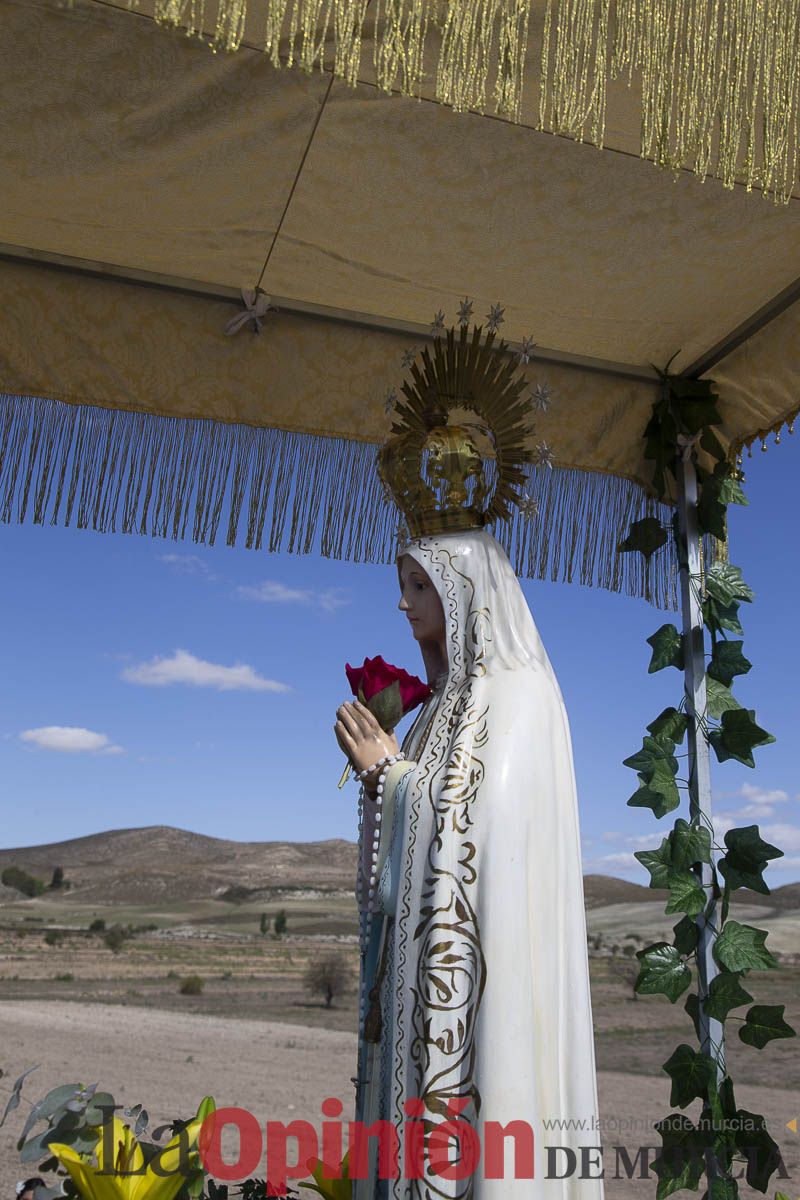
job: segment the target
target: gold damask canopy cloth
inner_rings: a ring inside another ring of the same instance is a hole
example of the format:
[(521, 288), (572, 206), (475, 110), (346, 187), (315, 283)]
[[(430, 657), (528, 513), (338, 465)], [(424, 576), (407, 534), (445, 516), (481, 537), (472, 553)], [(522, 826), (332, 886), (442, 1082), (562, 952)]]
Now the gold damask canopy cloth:
[[(714, 378), (722, 398), (723, 436), (733, 450), (791, 421), (800, 406), (800, 238), (796, 151), (799, 0), (673, 2), (428, 3), (335, 4), (294, 5), (265, 0), (127, 5), (124, 0), (0, 0), (2, 202), (0, 206), (0, 391), (0, 520), (32, 519), (261, 546), (387, 562), (394, 554), (394, 518), (373, 472), (374, 450), (390, 429), (384, 397), (401, 382), (403, 351), (424, 343), (436, 309), (453, 321), (459, 297), (473, 296), (478, 320), (498, 300), (506, 307), (501, 334), (514, 346), (530, 335), (538, 345), (526, 374), (552, 388), (552, 404), (537, 417), (537, 435), (553, 449), (557, 466), (532, 472), (539, 518), (518, 517), (498, 532), (521, 575), (592, 583), (671, 603), (676, 569), (665, 547), (646, 566), (616, 550), (632, 519), (662, 511), (651, 495), (641, 436), (658, 386), (653, 364)], [(734, 63), (707, 16), (716, 12), (730, 38), (747, 37), (743, 68), (753, 76), (730, 111), (720, 108)], [(222, 42), (237, 29), (238, 51), (227, 55), (158, 25), (155, 16), (199, 22)], [(232, 337), (224, 329), (242, 307), (241, 290), (258, 287), (272, 299), (258, 336), (250, 320)], [(311, 58), (324, 70), (277, 70), (272, 61)], [(424, 58), (414, 57), (414, 23), (426, 14)], [(472, 32), (451, 22), (456, 9), (481, 16)], [(651, 143), (642, 113), (661, 113), (659, 140)], [(701, 126), (698, 105), (713, 94), (712, 126)], [(317, 31), (316, 40), (290, 23), (301, 10)], [(385, 93), (387, 83), (418, 98)]]

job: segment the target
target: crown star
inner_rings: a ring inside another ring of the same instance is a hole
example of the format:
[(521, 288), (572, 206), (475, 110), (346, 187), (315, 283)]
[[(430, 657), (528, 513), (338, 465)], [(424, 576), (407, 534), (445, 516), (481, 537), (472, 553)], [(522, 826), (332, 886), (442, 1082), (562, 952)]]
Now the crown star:
[(491, 306), (486, 318), (487, 320), (487, 328), (489, 332), (493, 333), (497, 332), (500, 324), (504, 323), (504, 317), (505, 307), (498, 303)]
[(469, 325), (473, 313), (474, 303), (470, 297), (465, 296), (459, 304), (458, 319), (459, 325), (463, 327)]
[(545, 466), (552, 470), (554, 459), (552, 448), (544, 440), (536, 445), (536, 462), (538, 466)]
[(433, 337), (440, 337), (444, 333), (445, 325), (445, 316), (443, 310), (439, 309), (435, 315), (432, 323), (430, 327), (430, 331)]
[(519, 364), (527, 364), (531, 361), (536, 345), (532, 336), (523, 337), (518, 356)]
[(522, 514), (530, 519), (536, 518), (539, 514), (539, 508), (538, 501), (529, 493), (520, 498), (517, 507)]
[(405, 371), (409, 369), (413, 364), (416, 358), (417, 350), (416, 346), (411, 348), (407, 348), (403, 353), (401, 359), (401, 369)]
[(384, 397), (384, 410), (387, 415), (391, 413), (397, 401), (397, 391), (393, 388), (387, 388)]
[(543, 413), (547, 413), (552, 401), (552, 390), (549, 384), (545, 383), (535, 385), (532, 397), (532, 401), (535, 411)]

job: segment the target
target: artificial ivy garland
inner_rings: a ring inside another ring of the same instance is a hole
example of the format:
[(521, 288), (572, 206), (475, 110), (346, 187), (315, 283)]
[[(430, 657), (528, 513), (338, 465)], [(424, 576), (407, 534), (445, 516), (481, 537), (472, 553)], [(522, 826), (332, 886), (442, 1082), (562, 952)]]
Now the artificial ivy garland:
[[(669, 890), (666, 914), (684, 914), (674, 927), (673, 943), (658, 942), (636, 952), (641, 966), (634, 990), (643, 994), (665, 994), (673, 1003), (691, 986), (701, 928), (708, 908), (722, 898), (712, 953), (719, 969), (706, 994), (691, 992), (683, 1004), (701, 1041), (700, 1011), (724, 1024), (732, 1011), (754, 1000), (741, 983), (751, 969), (775, 968), (780, 964), (765, 946), (767, 931), (727, 919), (731, 893), (740, 888), (770, 894), (762, 874), (769, 861), (784, 853), (761, 838), (757, 824), (731, 829), (724, 836), (724, 847), (715, 843), (713, 830), (698, 817), (678, 818), (658, 849), (634, 854), (651, 875), (649, 887)], [(753, 768), (753, 750), (776, 740), (757, 723), (754, 710), (742, 707), (732, 691), (733, 680), (752, 669), (742, 650), (739, 607), (754, 598), (739, 569), (718, 555), (712, 565), (689, 583), (701, 605), (706, 641), (706, 711), (697, 713), (687, 692), (677, 707), (668, 707), (648, 725), (641, 749), (624, 761), (638, 775), (639, 785), (627, 805), (649, 808), (658, 819), (680, 806), (677, 751), (693, 724), (696, 737), (709, 743), (720, 763), (732, 758)], [(724, 1068), (720, 1045), (713, 1056), (682, 1042), (661, 1068), (672, 1078), (670, 1105), (683, 1109), (698, 1098), (702, 1100), (701, 1120), (696, 1125), (682, 1112), (673, 1112), (655, 1124), (663, 1144), (652, 1165), (658, 1177), (657, 1200), (683, 1188), (697, 1189), (708, 1159), (715, 1163), (705, 1200), (735, 1200), (739, 1193), (732, 1169), (735, 1161), (746, 1161), (746, 1183), (764, 1193), (781, 1160), (779, 1148), (768, 1132), (764, 1116), (736, 1107), (731, 1077)], [(699, 532), (725, 543), (727, 505), (748, 503), (741, 486), (741, 472), (731, 464), (712, 427), (721, 425), (713, 383), (670, 376), (668, 366), (661, 374), (663, 386), (645, 431), (645, 457), (653, 462), (653, 481), (660, 500), (673, 499), (682, 455), (693, 463), (698, 479), (697, 521)], [(633, 524), (619, 550), (652, 556), (673, 537), (681, 566), (688, 563), (688, 545), (676, 515), (670, 531), (652, 516)], [(760, 1050), (772, 1039), (796, 1036), (783, 1017), (785, 1005), (752, 1005), (740, 1020), (739, 1040)], [(684, 666), (684, 638), (673, 624), (664, 624), (648, 640), (652, 651), (649, 672)], [(711, 867), (712, 894), (709, 900), (700, 881), (701, 863)]]

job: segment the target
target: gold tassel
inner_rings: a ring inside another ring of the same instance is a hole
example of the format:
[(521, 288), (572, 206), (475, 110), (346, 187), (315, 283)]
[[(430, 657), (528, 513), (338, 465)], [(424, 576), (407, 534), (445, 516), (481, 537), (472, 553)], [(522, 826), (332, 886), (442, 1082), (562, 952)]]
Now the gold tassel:
[(489, 79), (494, 78), (494, 110), (518, 122), (521, 115), (529, 21), (538, 1), (543, 11), (544, 26), (540, 70), (539, 127), (559, 134), (603, 145), (608, 82), (624, 75), (630, 87), (641, 76), (641, 154), (671, 172), (689, 168), (702, 179), (713, 173), (729, 188), (739, 181), (787, 203), (797, 180), (800, 107), (800, 0), (490, 0), (372, 0), (305, 0), (233, 0), (155, 0), (155, 20), (207, 39), (214, 50), (236, 50), (242, 42), (249, 7), (263, 17), (263, 47), (274, 66), (327, 67), (354, 86), (360, 74), (363, 29), (369, 17), (374, 25), (374, 63), (378, 87), (417, 96), (426, 73), (425, 58), (431, 23), (438, 29), (439, 53), (434, 68), (436, 98), (458, 110), (485, 111)]
[[(609, 39), (609, 0), (547, 0), (541, 67), (540, 100), (540, 127), (579, 141), (584, 139), (587, 122), (591, 122), (590, 138), (598, 145), (602, 145), (605, 119), (607, 68), (607, 51)], [(555, 9), (555, 35), (553, 33)]]
[[(79, 527), (215, 544), (224, 515), (227, 544), (236, 545), (243, 524), (246, 548), (321, 554), (326, 557), (364, 562), (391, 563), (398, 548), (398, 512), (387, 500), (376, 469), (376, 446), (368, 443), (201, 420), (190, 420), (15, 396), (0, 396), (0, 522), (25, 521), (32, 508), (34, 524), (71, 524), (74, 518)], [(661, 607), (677, 606), (677, 568), (670, 547), (646, 560), (617, 550), (632, 521), (650, 515), (668, 525), (672, 510), (649, 497), (637, 483), (611, 475), (566, 468), (527, 467), (523, 488), (538, 503), (539, 515), (531, 519), (514, 509), (510, 518), (491, 527), (521, 577), (571, 581), (640, 596)], [(488, 483), (494, 480), (495, 463), (485, 462)]]

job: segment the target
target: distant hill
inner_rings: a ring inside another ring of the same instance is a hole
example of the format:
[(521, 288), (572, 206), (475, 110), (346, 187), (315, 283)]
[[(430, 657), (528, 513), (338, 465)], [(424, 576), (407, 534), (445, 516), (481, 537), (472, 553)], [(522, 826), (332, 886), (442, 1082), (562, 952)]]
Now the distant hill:
[(585, 905), (587, 909), (591, 909), (617, 903), (629, 903), (639, 901), (652, 901), (667, 895), (667, 891), (660, 889), (649, 889), (646, 885), (642, 885), (615, 877), (597, 874), (588, 874), (583, 877)]
[[(0, 850), (0, 872), (13, 863), (48, 883), (56, 866), (62, 867), (73, 888), (64, 894), (64, 901), (132, 904), (214, 898), (240, 900), (288, 890), (351, 891), (355, 877), (357, 846), (344, 838), (313, 842), (240, 842), (216, 838), (167, 826), (149, 827), (115, 830), (38, 846)], [(583, 877), (586, 909), (663, 899), (667, 892), (611, 876), (590, 874)], [(746, 892), (747, 903), (788, 910), (800, 908), (800, 883), (791, 883), (775, 889), (768, 897)], [(0, 886), (0, 902), (19, 899), (19, 893)]]
[(325, 891), (352, 889), (356, 868), (356, 845), (341, 838), (317, 842), (240, 842), (215, 838), (167, 826), (155, 826), (132, 829), (115, 830), (38, 846), (0, 850), (0, 871), (13, 863), (49, 883), (54, 868), (60, 865), (73, 888), (64, 894), (65, 901), (125, 903), (183, 900), (221, 896), (230, 889), (264, 892), (288, 889), (317, 889)]

